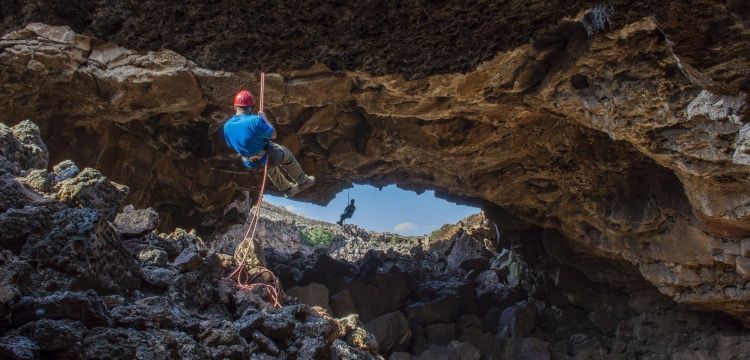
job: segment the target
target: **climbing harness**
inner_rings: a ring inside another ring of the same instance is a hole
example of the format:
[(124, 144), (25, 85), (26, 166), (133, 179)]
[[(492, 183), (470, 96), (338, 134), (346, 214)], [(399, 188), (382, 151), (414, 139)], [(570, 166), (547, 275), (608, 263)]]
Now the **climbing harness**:
[[(233, 280), (239, 289), (246, 291), (251, 291), (258, 288), (266, 290), (271, 303), (276, 308), (280, 308), (283, 300), (283, 291), (279, 280), (271, 271), (264, 267), (260, 266), (252, 266), (246, 269), (245, 266), (245, 261), (250, 252), (253, 242), (259, 220), (260, 209), (261, 209), (268, 171), (268, 158), (263, 166), (263, 175), (255, 212), (254, 214), (250, 213), (247, 215), (253, 215), (247, 230), (243, 239), (238, 246), (240, 251), (235, 257), (239, 259), (238, 266), (226, 279)], [(259, 111), (263, 113), (264, 99), (265, 75), (262, 71), (260, 74), (260, 88)], [(262, 282), (262, 277), (266, 274), (270, 276), (272, 285)]]

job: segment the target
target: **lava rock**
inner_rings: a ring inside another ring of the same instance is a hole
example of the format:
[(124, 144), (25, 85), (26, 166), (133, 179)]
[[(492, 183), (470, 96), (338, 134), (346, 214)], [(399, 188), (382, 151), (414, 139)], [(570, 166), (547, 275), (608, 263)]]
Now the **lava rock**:
[(29, 120), (24, 120), (12, 128), (13, 136), (21, 142), (25, 149), (24, 160), (21, 165), (25, 169), (44, 169), (47, 167), (49, 156), (46, 146), (42, 139), (40, 130), (38, 126)]
[(171, 281), (167, 290), (167, 294), (174, 302), (182, 304), (187, 308), (198, 309), (204, 309), (217, 301), (217, 295), (214, 289), (215, 279), (208, 277), (205, 273), (198, 271), (179, 274)]
[(434, 300), (426, 302), (419, 302), (408, 305), (405, 310), (408, 315), (410, 320), (414, 321), (420, 324), (427, 324), (450, 321), (454, 320), (461, 315), (461, 303), (459, 298), (451, 296), (443, 296)]
[(0, 172), (0, 213), (12, 209), (18, 209), (26, 207), (24, 206), (37, 205), (44, 202), (48, 202), (48, 200), (28, 189), (19, 182), (17, 178), (7, 173)]
[(158, 222), (158, 214), (151, 208), (136, 210), (131, 204), (124, 207), (122, 212), (116, 215), (114, 222), (115, 227), (118, 233), (124, 238), (133, 238), (143, 236), (157, 228)]
[(198, 337), (206, 346), (210, 347), (229, 346), (238, 345), (243, 347), (247, 347), (247, 343), (245, 340), (230, 322), (217, 320), (215, 321), (205, 321), (200, 324), (201, 331)]
[(198, 270), (202, 263), (202, 260), (199, 254), (190, 248), (185, 248), (175, 259), (172, 265), (176, 268), (181, 272), (186, 272), (191, 271)]
[(35, 191), (43, 193), (47, 193), (51, 191), (54, 183), (52, 178), (50, 174), (48, 174), (46, 170), (38, 169), (34, 169), (36, 170), (31, 170), (27, 176), (22, 179), (23, 183)]
[(459, 338), (460, 341), (467, 342), (473, 345), (479, 350), (483, 357), (503, 359), (503, 356), (505, 348), (505, 343), (503, 338), (493, 333), (489, 333), (483, 332), (479, 329), (475, 328), (470, 328), (466, 329), (463, 329)]
[(11, 335), (0, 338), (0, 358), (16, 360), (29, 360), (38, 358), (40, 349), (38, 345), (29, 338), (21, 336), (15, 336)]
[(234, 322), (233, 325), (240, 334), (242, 336), (249, 341), (252, 341), (252, 335), (256, 329), (260, 329), (261, 325), (263, 324), (264, 320), (263, 314), (259, 311), (253, 311), (255, 310), (244, 313), (242, 317)]
[(450, 250), (446, 255), (446, 260), (450, 268), (460, 268), (468, 271), (473, 269), (481, 271), (489, 268), (489, 259), (491, 255), (485, 246), (477, 240), (465, 234), (461, 234), (455, 238), (452, 242)]
[(319, 270), (323, 271), (334, 277), (338, 278), (346, 276), (354, 272), (356, 269), (353, 265), (346, 262), (337, 260), (326, 254), (321, 254), (317, 259), (315, 263), (315, 268)]
[[(166, 237), (165, 242), (174, 245), (175, 250), (175, 254), (179, 254), (185, 251), (198, 253), (199, 255), (203, 256), (207, 255), (208, 249), (202, 239), (193, 232), (187, 232), (186, 230), (178, 228)], [(169, 252), (171, 247), (172, 246), (162, 247)], [(170, 257), (174, 256), (170, 252)]]
[(252, 333), (252, 338), (256, 345), (257, 344), (260, 349), (266, 353), (273, 356), (278, 356), (280, 352), (279, 347), (268, 337), (257, 331)]
[(406, 352), (393, 352), (395, 353), (391, 353), (387, 360), (411, 360), (412, 357), (410, 353)]
[(93, 289), (102, 294), (119, 293), (139, 287), (141, 278), (140, 270), (136, 262), (123, 247), (114, 231), (105, 218), (97, 210), (86, 208), (80, 209), (76, 208), (72, 209), (66, 208), (52, 215), (53, 229), (44, 237), (30, 241), (24, 249), (24, 257), (32, 258), (40, 264), (65, 274), (69, 277), (67, 288), (71, 290)]
[(42, 236), (51, 223), (50, 215), (51, 211), (48, 207), (29, 206), (21, 208), (10, 209), (0, 214), (0, 247), (19, 253), (21, 249), (26, 243), (30, 235)]
[(381, 352), (386, 355), (394, 351), (406, 350), (411, 340), (411, 331), (406, 317), (400, 312), (396, 311), (381, 316), (366, 323), (364, 327), (377, 338), (378, 346)]
[(539, 339), (531, 337), (526, 338), (512, 338), (506, 339), (506, 343), (504, 349), (504, 354), (503, 359), (514, 360), (550, 360), (550, 354), (548, 348), (548, 343)]
[(80, 344), (87, 330), (81, 322), (73, 320), (58, 320), (42, 319), (24, 325), (14, 330), (9, 334), (23, 336), (34, 341), (40, 350), (48, 354), (57, 354), (54, 356), (65, 358), (67, 354), (74, 358), (76, 354), (80, 351)]
[(12, 175), (20, 175), (22, 170), (28, 170), (28, 165), (29, 161), (25, 160), (27, 153), (25, 148), (19, 139), (17, 139), (13, 133), (13, 129), (2, 123), (0, 123), (0, 155), (0, 169), (7, 171)]
[(142, 264), (148, 266), (148, 265), (152, 266), (163, 267), (167, 265), (168, 257), (167, 253), (163, 250), (157, 249), (150, 249), (146, 250), (142, 250), (138, 255), (138, 258)]
[(145, 283), (153, 288), (158, 289), (166, 289), (171, 281), (176, 277), (177, 273), (175, 270), (160, 267), (150, 266), (146, 266), (142, 268), (142, 276)]
[(351, 345), (356, 348), (372, 353), (378, 353), (379, 346), (376, 338), (369, 332), (365, 330), (363, 325), (359, 320), (358, 315), (354, 314), (341, 318), (338, 322), (346, 341), (346, 343)]
[(382, 358), (369, 352), (351, 346), (345, 342), (341, 340), (335, 340), (331, 346), (331, 350), (330, 355), (332, 359), (344, 359), (371, 360), (382, 359)]
[(121, 204), (129, 192), (129, 187), (112, 182), (98, 171), (90, 168), (86, 168), (76, 176), (70, 179), (64, 180), (56, 185), (59, 189), (55, 196), (57, 200), (74, 207), (93, 208), (99, 210), (109, 219), (114, 219)]
[(21, 288), (20, 290), (18, 284), (28, 283), (32, 268), (29, 264), (19, 259), (7, 249), (0, 253), (0, 331), (6, 328), (11, 322), (12, 309), (21, 298)]
[(167, 297), (155, 296), (136, 300), (133, 304), (126, 304), (112, 308), (110, 315), (117, 326), (133, 328), (141, 330), (146, 330), (152, 328), (178, 328), (187, 329), (189, 326), (188, 316), (182, 308), (172, 302)]
[(452, 341), (446, 346), (431, 346), (419, 356), (416, 357), (415, 360), (479, 360), (481, 355), (479, 349), (468, 343)]
[(328, 288), (324, 285), (316, 283), (311, 283), (302, 287), (294, 287), (286, 290), (286, 295), (298, 298), (301, 302), (310, 306), (318, 306), (330, 312), (329, 300), (328, 302), (329, 294)]
[(500, 317), (497, 333), (502, 336), (517, 337), (525, 337), (530, 335), (536, 326), (537, 307), (533, 303), (529, 302), (523, 302), (505, 309)]
[(456, 338), (456, 325), (452, 323), (443, 323), (439, 324), (431, 324), (426, 326), (425, 328), (427, 336), (427, 342), (432, 345), (445, 346), (452, 340)]
[(105, 309), (96, 293), (92, 291), (84, 292), (58, 292), (42, 297), (22, 297), (15, 307), (12, 314), (13, 324), (20, 325), (39, 319), (65, 319), (78, 320), (90, 328), (100, 326), (108, 325), (110, 322)]
[(160, 348), (159, 343), (160, 339), (149, 332), (126, 328), (113, 328), (99, 327), (91, 330), (85, 337), (82, 342), (82, 350), (83, 358), (88, 359), (136, 359), (142, 357), (149, 356), (155, 359), (166, 359), (166, 354), (161, 354), (153, 350)]
[(348, 289), (344, 289), (331, 297), (330, 300), (332, 311), (335, 317), (340, 318), (347, 316), (351, 314), (356, 314), (357, 312), (356, 306)]
[(363, 280), (356, 281), (351, 284), (348, 289), (355, 304), (361, 320), (366, 322), (386, 313), (391, 312), (402, 306), (411, 292), (407, 281), (403, 275), (395, 274), (377, 274), (370, 276), (369, 281)]
[(53, 169), (54, 182), (58, 183), (72, 178), (79, 174), (80, 170), (74, 162), (70, 160), (65, 160), (54, 166)]

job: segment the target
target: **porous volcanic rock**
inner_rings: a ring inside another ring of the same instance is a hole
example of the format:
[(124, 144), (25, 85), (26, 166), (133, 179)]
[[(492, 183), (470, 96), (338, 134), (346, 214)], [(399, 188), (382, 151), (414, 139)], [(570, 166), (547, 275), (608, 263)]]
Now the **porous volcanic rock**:
[[(3, 181), (3, 207), (0, 211), (0, 302), (0, 358), (19, 359), (59, 358), (67, 359), (131, 358), (176, 359), (242, 359), (260, 357), (323, 359), (334, 353), (353, 353), (364, 359), (381, 359), (372, 347), (354, 345), (348, 336), (355, 331), (366, 332), (358, 321), (343, 322), (306, 305), (287, 304), (275, 307), (267, 301), (263, 292), (241, 290), (225, 277), (236, 264), (228, 255), (209, 252), (202, 240), (192, 232), (179, 229), (168, 235), (148, 232), (155, 222), (149, 221), (138, 231), (115, 231), (116, 219), (140, 213), (155, 221), (153, 211), (127, 210), (128, 215), (116, 214), (121, 207), (125, 188), (90, 168), (60, 176), (48, 176), (47, 193), (28, 183), (30, 172), (46, 173), (47, 157), (38, 128), (28, 121), (10, 128), (0, 122), (0, 174)], [(76, 167), (68, 162), (56, 168), (59, 172)], [(280, 337), (284, 340), (274, 344), (266, 339)], [(24, 217), (32, 226), (25, 226)], [(248, 317), (256, 321), (243, 322)]]

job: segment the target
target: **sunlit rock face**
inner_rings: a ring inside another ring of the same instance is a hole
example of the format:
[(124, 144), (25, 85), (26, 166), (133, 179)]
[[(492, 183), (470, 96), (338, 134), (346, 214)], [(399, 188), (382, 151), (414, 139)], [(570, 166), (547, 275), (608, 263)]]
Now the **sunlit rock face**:
[[(408, 81), (402, 74), (378, 75), (356, 70), (335, 72), (321, 63), (302, 69), (280, 67), (267, 75), (266, 110), (280, 131), (279, 141), (295, 151), (305, 169), (319, 178), (315, 188), (300, 197), (323, 203), (354, 181), (382, 185), (394, 183), (413, 190), (432, 188), (449, 197), (482, 203), (510, 227), (532, 225), (557, 230), (562, 236), (547, 241), (546, 246), (564, 249), (574, 263), (575, 256), (622, 261), (636, 266), (644, 278), (677, 301), (724, 311), (747, 322), (750, 274), (750, 155), (747, 96), (750, 43), (747, 8), (731, 3), (696, 2), (690, 6), (668, 4), (653, 17), (648, 7), (595, 7), (556, 18), (556, 22), (501, 50), (462, 74), (452, 67), (428, 70)], [(67, 28), (33, 24), (4, 36), (0, 44), (0, 105), (4, 122), (14, 124), (28, 117), (41, 125), (55, 163), (72, 157), (80, 165), (96, 167), (109, 177), (130, 187), (130, 203), (153, 206), (166, 217), (161, 226), (189, 225), (207, 233), (243, 218), (239, 211), (223, 211), (245, 191), (256, 192), (260, 174), (246, 172), (216, 134), (221, 123), (230, 113), (231, 94), (243, 87), (257, 89), (257, 77), (253, 73), (220, 71), (223, 66), (201, 66), (172, 51), (138, 52), (75, 33)]]

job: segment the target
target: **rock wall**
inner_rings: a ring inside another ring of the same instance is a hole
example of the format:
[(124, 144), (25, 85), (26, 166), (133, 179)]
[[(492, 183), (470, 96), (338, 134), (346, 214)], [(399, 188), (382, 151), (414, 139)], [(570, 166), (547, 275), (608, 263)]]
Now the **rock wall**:
[[(267, 78), (267, 110), (279, 129), (281, 142), (290, 147), (319, 179), (316, 188), (301, 197), (322, 203), (354, 181), (380, 185), (395, 183), (414, 190), (432, 188), (451, 198), (482, 203), (490, 211), (504, 216), (503, 228), (540, 226), (561, 233), (546, 244), (572, 255), (571, 265), (586, 270), (578, 257), (624, 261), (636, 267), (641, 276), (678, 302), (717, 309), (748, 322), (748, 232), (750, 225), (747, 149), (747, 101), (750, 36), (747, 7), (737, 1), (664, 2), (660, 8), (616, 3), (612, 6), (570, 7), (575, 13), (549, 17), (551, 22), (508, 43), (463, 73), (446, 73), (407, 80), (400, 74), (373, 75), (359, 70), (332, 71), (321, 63), (306, 69), (279, 68)], [(255, 191), (259, 176), (243, 171), (215, 135), (234, 91), (258, 83), (253, 73), (206, 70), (173, 51), (135, 52), (66, 29), (33, 24), (4, 36), (0, 43), (0, 108), (11, 125), (29, 117), (40, 123), (56, 162), (70, 157), (130, 186), (132, 202), (140, 206), (149, 204), (165, 215), (161, 225), (188, 224), (206, 233), (243, 219), (239, 212), (224, 214), (226, 207), (244, 191)], [(448, 65), (426, 71), (430, 73), (457, 69)]]

